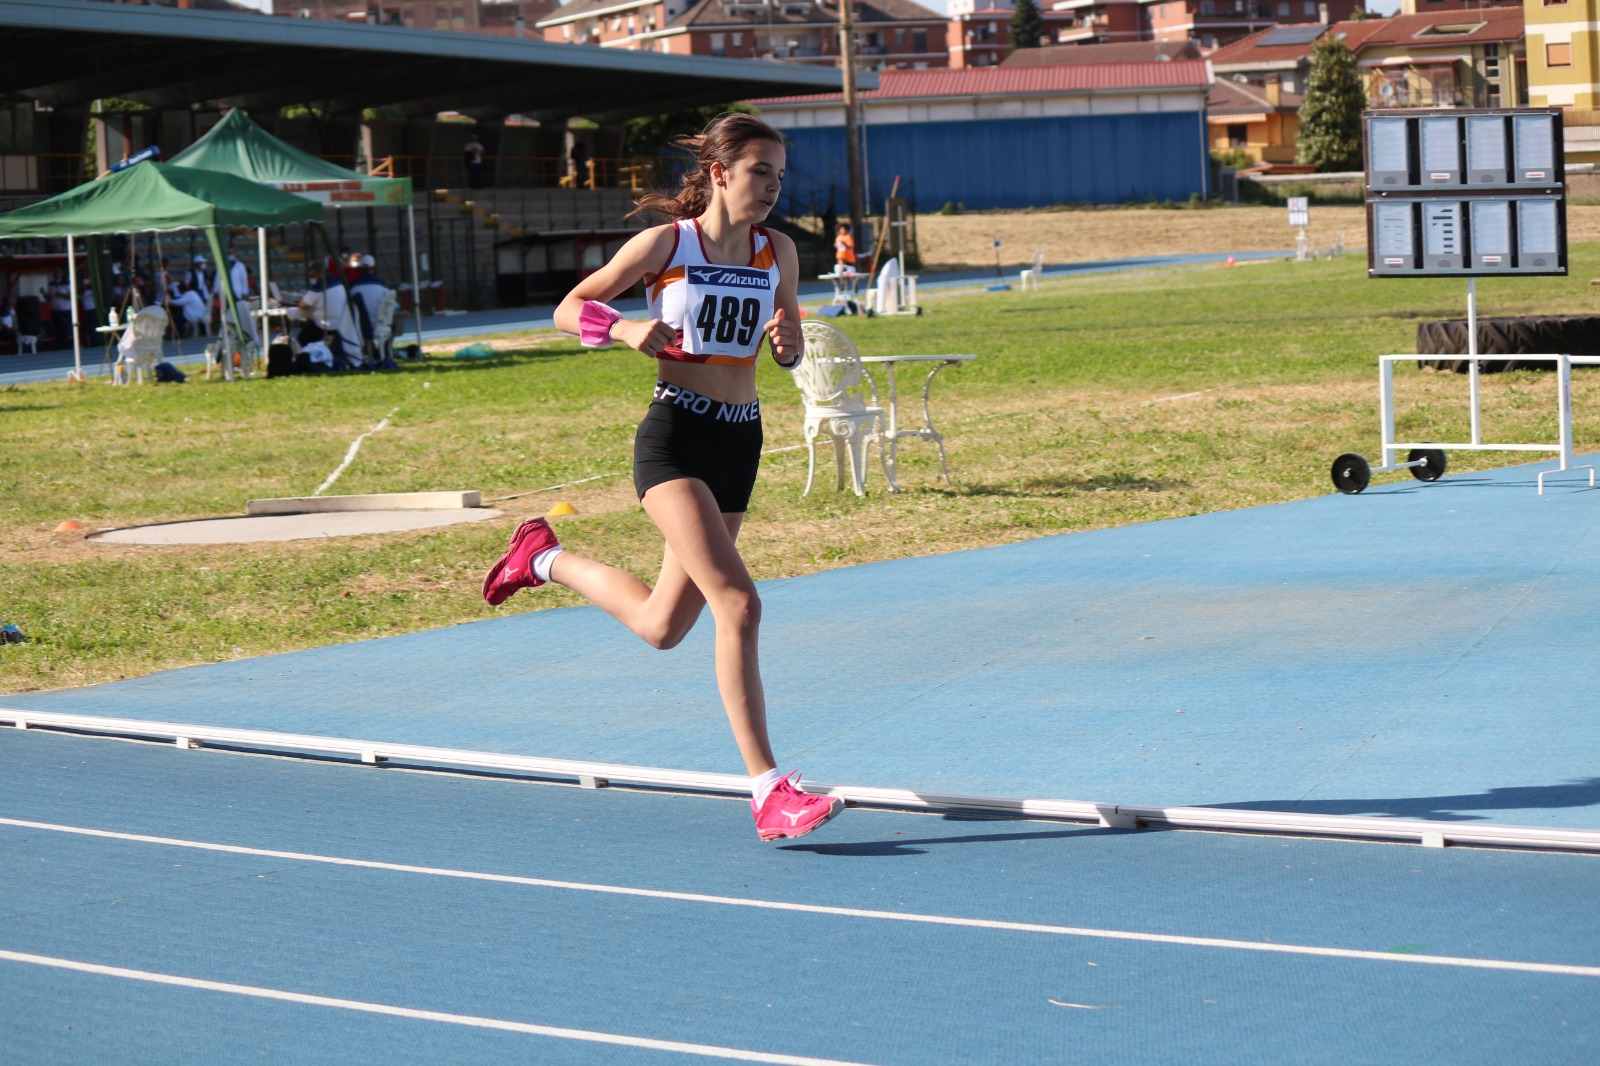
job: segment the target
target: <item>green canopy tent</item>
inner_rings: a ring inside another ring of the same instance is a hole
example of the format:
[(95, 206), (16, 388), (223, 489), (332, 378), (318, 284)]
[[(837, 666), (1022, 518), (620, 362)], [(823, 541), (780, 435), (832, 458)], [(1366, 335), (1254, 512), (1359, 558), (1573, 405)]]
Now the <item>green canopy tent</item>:
[[(330, 208), (393, 206), (406, 208), (410, 249), (409, 261), (417, 342), (421, 344), (421, 302), (416, 231), (411, 179), (375, 176), (348, 169), (322, 159), (277, 138), (236, 108), (227, 112), (217, 124), (192, 145), (170, 158), (169, 165), (196, 167), (233, 174), (314, 200)], [(262, 275), (266, 270), (264, 233), (258, 241)]]
[[(65, 237), (68, 243), (69, 283), (77, 294), (75, 237), (82, 236), (93, 238), (117, 233), (163, 232), (202, 228), (219, 266), (219, 283), (238, 327), (236, 302), (228, 279), (217, 230), (222, 226), (260, 227), (301, 222), (320, 223), (321, 207), (316, 202), (229, 174), (146, 161), (85, 184), (50, 199), (0, 215), (0, 238)], [(72, 311), (76, 374), (83, 375), (77, 298)]]

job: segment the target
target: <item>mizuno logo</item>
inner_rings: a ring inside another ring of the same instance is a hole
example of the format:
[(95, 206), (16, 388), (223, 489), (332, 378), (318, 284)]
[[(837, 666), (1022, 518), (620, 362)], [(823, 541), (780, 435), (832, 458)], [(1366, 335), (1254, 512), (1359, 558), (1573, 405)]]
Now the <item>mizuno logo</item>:
[(509, 567), (504, 574), (505, 579), (514, 579), (519, 572), (519, 568), (515, 567)]
[(803, 808), (796, 810), (784, 810), (781, 813), (790, 820), (792, 828), (796, 825), (799, 819), (807, 812)]
[(770, 277), (767, 271), (745, 268), (714, 266), (691, 266), (687, 266), (687, 279), (690, 284), (724, 287), (743, 287), (768, 289), (772, 288)]

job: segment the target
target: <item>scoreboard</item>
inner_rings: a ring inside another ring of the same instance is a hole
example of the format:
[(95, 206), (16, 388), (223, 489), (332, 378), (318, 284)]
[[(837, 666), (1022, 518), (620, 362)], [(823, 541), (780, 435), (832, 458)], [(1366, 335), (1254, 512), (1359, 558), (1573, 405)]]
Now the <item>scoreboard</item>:
[(1422, 276), (1565, 275), (1567, 271), (1564, 167), (1561, 108), (1471, 109), (1372, 110), (1364, 114), (1365, 178), (1370, 276)]

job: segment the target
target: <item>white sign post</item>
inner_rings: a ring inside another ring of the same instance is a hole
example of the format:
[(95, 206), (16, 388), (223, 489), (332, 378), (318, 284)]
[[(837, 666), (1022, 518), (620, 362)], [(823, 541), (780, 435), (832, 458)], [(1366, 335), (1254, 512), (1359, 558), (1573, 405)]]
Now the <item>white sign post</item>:
[(1309, 197), (1288, 197), (1287, 201), (1290, 227), (1299, 227), (1297, 242), (1297, 260), (1304, 261), (1308, 259), (1306, 229), (1309, 225)]

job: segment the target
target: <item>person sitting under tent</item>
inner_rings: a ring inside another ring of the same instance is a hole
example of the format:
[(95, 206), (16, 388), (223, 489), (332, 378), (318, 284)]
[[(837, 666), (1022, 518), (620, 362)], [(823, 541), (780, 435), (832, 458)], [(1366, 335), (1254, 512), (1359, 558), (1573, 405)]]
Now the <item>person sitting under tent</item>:
[(347, 274), (351, 295), (358, 300), (366, 316), (363, 332), (366, 340), (376, 342), (374, 350), (367, 361), (393, 367), (391, 353), (387, 349), (393, 328), (383, 329), (379, 320), (385, 297), (390, 293), (390, 289), (374, 271), (375, 259), (369, 255), (352, 256), (352, 264), (357, 268)]
[(208, 261), (204, 255), (195, 255), (192, 260), (192, 269), (187, 272), (182, 280), (184, 284), (192, 285), (202, 301), (209, 307), (213, 298), (212, 287), (214, 280), (214, 272), (208, 280)]
[(301, 324), (296, 336), (296, 344), (298, 351), (295, 370), (299, 373), (324, 373), (335, 368), (335, 356), (326, 341), (326, 333), (315, 321), (306, 321)]
[(363, 341), (363, 331), (359, 321), (365, 317), (365, 306), (359, 299), (347, 300), (347, 290), (336, 274), (330, 271), (323, 280), (302, 296), (300, 307), (304, 313), (328, 332), (328, 343), (334, 354), (334, 369), (353, 369), (360, 363)]
[(180, 335), (203, 336), (209, 332), (210, 309), (208, 301), (204, 299), (193, 282), (185, 282), (176, 296), (168, 300), (169, 310), (176, 313), (175, 325)]

